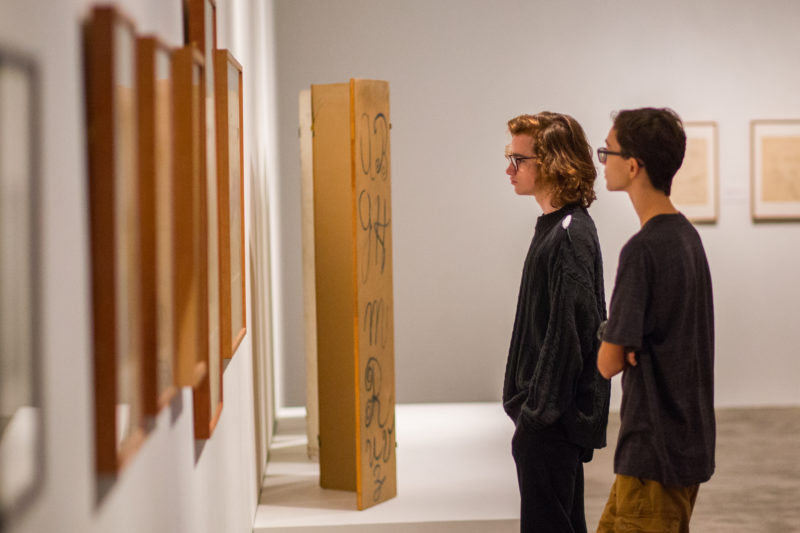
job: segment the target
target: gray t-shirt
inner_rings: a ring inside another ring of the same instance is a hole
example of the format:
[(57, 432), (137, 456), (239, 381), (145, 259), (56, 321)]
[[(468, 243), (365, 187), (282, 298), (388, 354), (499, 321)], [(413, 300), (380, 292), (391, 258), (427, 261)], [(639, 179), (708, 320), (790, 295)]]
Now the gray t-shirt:
[(715, 421), (713, 402), (714, 327), (711, 278), (705, 252), (697, 231), (681, 213), (653, 217), (624, 246), (621, 253), (604, 340), (636, 351), (638, 366), (626, 366), (622, 378), (621, 426), (615, 456), (615, 473), (657, 481), (667, 486), (687, 486), (707, 481), (714, 471)]

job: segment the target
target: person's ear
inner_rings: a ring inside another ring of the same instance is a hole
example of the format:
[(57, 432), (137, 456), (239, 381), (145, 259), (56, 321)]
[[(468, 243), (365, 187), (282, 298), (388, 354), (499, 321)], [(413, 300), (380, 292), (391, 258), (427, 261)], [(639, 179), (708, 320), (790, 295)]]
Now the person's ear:
[(627, 160), (629, 168), (629, 176), (632, 180), (638, 173), (641, 168), (642, 168), (638, 161), (635, 157), (632, 157)]

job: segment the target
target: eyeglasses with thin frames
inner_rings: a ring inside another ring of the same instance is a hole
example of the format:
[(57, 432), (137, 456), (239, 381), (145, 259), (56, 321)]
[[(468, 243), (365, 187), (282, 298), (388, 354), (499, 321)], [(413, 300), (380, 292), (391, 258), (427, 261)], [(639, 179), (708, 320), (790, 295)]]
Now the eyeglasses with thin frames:
[(532, 159), (538, 159), (534, 156), (520, 156), (513, 154), (506, 154), (505, 156), (508, 161), (513, 165), (515, 172), (517, 172), (519, 168), (519, 162), (522, 161)]

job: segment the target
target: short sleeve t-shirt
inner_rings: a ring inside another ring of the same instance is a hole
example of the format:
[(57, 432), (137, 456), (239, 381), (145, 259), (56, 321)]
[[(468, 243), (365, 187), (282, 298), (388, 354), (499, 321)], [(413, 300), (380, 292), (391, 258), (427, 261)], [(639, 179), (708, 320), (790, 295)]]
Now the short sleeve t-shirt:
[(713, 401), (714, 328), (711, 278), (705, 252), (697, 231), (682, 214), (663, 214), (650, 219), (622, 248), (610, 309), (608, 324), (602, 339), (637, 352), (637, 366), (626, 366), (622, 379), (621, 425), (615, 457), (615, 473), (658, 481), (667, 486), (686, 486), (707, 481), (714, 471), (715, 425)]

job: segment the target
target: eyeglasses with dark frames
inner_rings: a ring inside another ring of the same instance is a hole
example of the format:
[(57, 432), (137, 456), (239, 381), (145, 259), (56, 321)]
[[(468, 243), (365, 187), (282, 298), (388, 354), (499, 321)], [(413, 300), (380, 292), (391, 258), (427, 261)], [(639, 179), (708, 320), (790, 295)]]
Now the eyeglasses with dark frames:
[(617, 155), (623, 157), (628, 157), (624, 153), (610, 150), (602, 147), (597, 149), (597, 153), (598, 159), (601, 164), (605, 164), (609, 155)]
[(508, 161), (513, 165), (515, 172), (518, 171), (519, 166), (519, 162), (522, 161), (532, 159), (538, 159), (534, 156), (520, 156), (513, 154), (506, 154), (505, 156)]
[(625, 158), (633, 158), (636, 160), (640, 167), (644, 167), (645, 165), (643, 161), (635, 156), (629, 155), (623, 152), (612, 151), (602, 147), (597, 149), (598, 160), (599, 160), (601, 164), (605, 164), (609, 155), (616, 155)]

